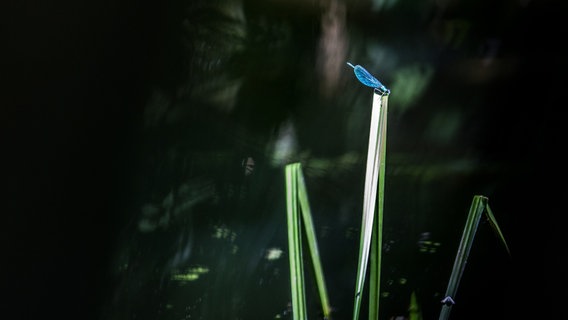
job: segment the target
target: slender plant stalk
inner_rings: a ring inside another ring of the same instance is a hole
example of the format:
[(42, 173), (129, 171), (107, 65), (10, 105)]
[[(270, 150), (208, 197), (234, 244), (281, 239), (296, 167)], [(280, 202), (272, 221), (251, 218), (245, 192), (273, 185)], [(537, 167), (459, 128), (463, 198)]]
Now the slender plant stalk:
[(309, 246), (317, 286), (323, 311), (324, 318), (330, 320), (331, 309), (329, 303), (323, 270), (321, 265), (315, 230), (313, 222), (303, 175), (299, 164), (297, 173), (298, 177), (298, 187), (300, 206), (308, 243), (308, 248)]
[(448, 319), (460, 281), (464, 271), (468, 258), (469, 254), (482, 214), (486, 210), (488, 218), (494, 230), (499, 236), (507, 251), (509, 254), (509, 249), (494, 217), (488, 205), (488, 198), (481, 195), (475, 195), (473, 198), (469, 213), (467, 218), (466, 223), (461, 239), (446, 292), (443, 305), (440, 313), (439, 320), (444, 320)]
[(307, 319), (305, 300), (305, 290), (303, 272), (303, 263), (301, 237), (301, 223), (298, 212), (298, 208), (301, 211), (312, 262), (314, 273), (322, 308), (323, 314), (325, 319), (331, 319), (331, 310), (327, 293), (323, 271), (321, 264), (314, 225), (313, 222), (305, 183), (300, 163), (293, 163), (286, 166), (287, 206), (288, 228), (288, 236), (290, 251), (290, 263), (292, 298), (292, 304), (294, 319)]
[(302, 250), (302, 246), (300, 232), (300, 221), (298, 218), (298, 181), (296, 172), (297, 170), (297, 164), (292, 164), (285, 167), (286, 181), (287, 217), (289, 252), (290, 275), (291, 283), (291, 300), (294, 320), (303, 320), (307, 318), (305, 296)]
[(373, 229), (371, 251), (370, 289), (369, 298), (369, 319), (378, 319), (379, 315), (380, 283), (382, 248), (382, 240), (384, 197), (385, 165), (386, 163), (386, 141), (387, 119), (387, 112), (388, 96), (381, 96), (381, 102), (382, 106), (379, 123), (380, 137), (379, 148), (380, 146), (379, 157), (379, 171), (377, 216), (373, 224)]
[(500, 229), (494, 216), (491, 209), (490, 208), (488, 203), (486, 203), (486, 214), (490, 223), (491, 226), (501, 241), (501, 242), (504, 246), (506, 250), (510, 257), (510, 251), (503, 234)]
[[(355, 290), (353, 320), (358, 320), (360, 312), (361, 302), (371, 245), (373, 246), (370, 279), (371, 285), (369, 311), (369, 319), (378, 319), (379, 309), (381, 256), (382, 244), (382, 229), (384, 194), (384, 178), (386, 151), (386, 138), (388, 95), (382, 95), (375, 91), (373, 98), (366, 171), (364, 197), (359, 256)], [(375, 209), (377, 209), (377, 218), (375, 222)], [(372, 237), (375, 241), (371, 244)], [(377, 188), (379, 193), (377, 198)]]

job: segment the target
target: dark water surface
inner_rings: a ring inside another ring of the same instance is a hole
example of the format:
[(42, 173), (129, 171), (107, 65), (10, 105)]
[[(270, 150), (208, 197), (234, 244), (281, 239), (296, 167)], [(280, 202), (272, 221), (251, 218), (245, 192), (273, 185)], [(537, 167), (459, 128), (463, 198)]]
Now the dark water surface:
[[(334, 319), (351, 319), (357, 263), (372, 90), (358, 83), (346, 61), (362, 65), (392, 90), (389, 100), (384, 219), (381, 320), (407, 316), (411, 292), (416, 292), (424, 319), (437, 319), (473, 195), (486, 195), (513, 254), (509, 258), (485, 220), (480, 224), (450, 319), (512, 319), (531, 311), (543, 318), (557, 318), (562, 312), (556, 292), (566, 286), (562, 219), (565, 213), (563, 100), (566, 53), (559, 32), (564, 7), (553, 1), (448, 2), (340, 1), (157, 1), (153, 3), (107, 2), (90, 7), (84, 4), (18, 4), (8, 21), (7, 93), (2, 96), (2, 123), (8, 206), (4, 209), (2, 284), (6, 298), (0, 303), (10, 319), (35, 319), (45, 316), (79, 319), (291, 319), (284, 175), (284, 165), (300, 161), (303, 167)], [(314, 278), (306, 258), (309, 318), (321, 318)], [(364, 303), (361, 318), (367, 317)]]

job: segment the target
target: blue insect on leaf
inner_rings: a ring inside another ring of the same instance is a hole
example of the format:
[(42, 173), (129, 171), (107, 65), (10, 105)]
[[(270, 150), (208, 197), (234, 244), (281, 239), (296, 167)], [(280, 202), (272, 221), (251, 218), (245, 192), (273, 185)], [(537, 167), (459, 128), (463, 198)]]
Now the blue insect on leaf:
[(346, 63), (353, 68), (355, 75), (360, 82), (365, 85), (373, 88), (376, 90), (378, 90), (381, 95), (386, 95), (390, 94), (390, 90), (385, 86), (376, 78), (367, 71), (366, 69), (359, 65), (354, 65), (349, 62)]

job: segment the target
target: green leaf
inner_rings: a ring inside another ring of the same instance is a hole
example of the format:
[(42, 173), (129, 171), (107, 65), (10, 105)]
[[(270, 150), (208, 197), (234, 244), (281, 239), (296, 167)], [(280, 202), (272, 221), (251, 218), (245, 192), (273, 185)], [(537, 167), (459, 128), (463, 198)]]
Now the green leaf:
[(370, 279), (371, 285), (369, 297), (369, 319), (378, 319), (379, 311), (382, 234), (384, 191), (385, 162), (386, 154), (386, 137), (388, 102), (388, 95), (382, 96), (375, 92), (372, 108), (366, 171), (360, 245), (354, 301), (353, 320), (358, 320), (360, 312), (361, 301), (369, 257), (371, 253), (371, 266)]
[(304, 281), (302, 247), (301, 234), (301, 222), (298, 210), (300, 210), (307, 239), (315, 277), (324, 317), (326, 319), (330, 319), (331, 309), (328, 296), (317, 243), (317, 239), (310, 208), (307, 191), (300, 163), (293, 163), (287, 165), (285, 169), (286, 179), (287, 211), (288, 237), (290, 252), (290, 267), (292, 300), (293, 318), (299, 320), (307, 319), (305, 286)]
[(506, 250), (510, 257), (510, 251), (503, 234), (500, 229), (494, 216), (488, 204), (486, 204), (486, 214), (492, 228), (495, 232), (501, 241), (501, 242), (504, 246)]

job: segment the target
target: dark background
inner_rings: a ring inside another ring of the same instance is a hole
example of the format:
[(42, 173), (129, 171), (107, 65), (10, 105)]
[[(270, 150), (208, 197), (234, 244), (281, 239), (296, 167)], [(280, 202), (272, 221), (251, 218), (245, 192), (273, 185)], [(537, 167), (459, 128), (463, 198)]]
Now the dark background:
[[(10, 319), (33, 319), (43, 316), (74, 319), (96, 319), (111, 284), (106, 270), (111, 250), (121, 227), (121, 221), (116, 219), (117, 212), (125, 208), (136, 159), (134, 151), (144, 106), (155, 78), (163, 77), (161, 49), (168, 44), (168, 36), (175, 30), (179, 4), (159, 2), (111, 1), (87, 3), (70, 1), (51, 3), (24, 1), (3, 12), (2, 33), (2, 75), (4, 92), (0, 98), (1, 110), (3, 175), (5, 202), (2, 223), (2, 312), (15, 314)], [(504, 162), (512, 158), (521, 160), (522, 167), (501, 190), (498, 201), (516, 203), (503, 220), (515, 251), (523, 251), (522, 257), (510, 264), (516, 282), (509, 284), (505, 301), (486, 292), (487, 304), (506, 304), (510, 313), (503, 318), (535, 312), (535, 318), (559, 318), (564, 312), (562, 293), (566, 285), (565, 204), (565, 122), (566, 60), (565, 37), (562, 31), (567, 11), (560, 1), (530, 1), (527, 8), (507, 25), (507, 31), (501, 35), (508, 44), (507, 50), (521, 61), (513, 75), (491, 87), (495, 103), (508, 103), (516, 107), (494, 115), (482, 149), (486, 158)], [(508, 12), (480, 11), (468, 17), (482, 25), (497, 20)]]

